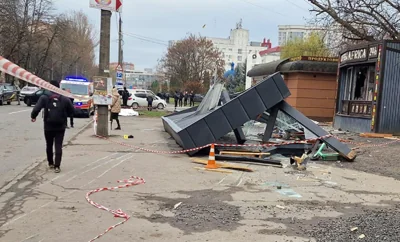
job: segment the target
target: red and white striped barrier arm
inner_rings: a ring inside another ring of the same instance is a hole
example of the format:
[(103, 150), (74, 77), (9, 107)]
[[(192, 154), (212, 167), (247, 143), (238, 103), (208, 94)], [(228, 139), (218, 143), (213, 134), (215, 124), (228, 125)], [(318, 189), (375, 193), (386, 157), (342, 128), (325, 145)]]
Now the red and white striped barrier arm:
[(44, 80), (29, 72), (8, 60), (1, 56), (0, 57), (0, 71), (6, 73), (19, 79), (23, 80), (32, 84), (53, 92), (67, 97), (74, 98), (74, 96), (70, 93), (54, 86)]

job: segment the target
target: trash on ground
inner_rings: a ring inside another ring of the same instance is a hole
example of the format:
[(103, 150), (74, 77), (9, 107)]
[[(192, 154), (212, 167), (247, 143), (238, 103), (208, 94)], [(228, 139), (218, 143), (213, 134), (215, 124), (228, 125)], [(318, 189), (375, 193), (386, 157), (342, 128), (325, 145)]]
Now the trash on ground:
[(232, 172), (227, 170), (217, 169), (209, 169), (202, 167), (194, 167), (194, 169), (206, 171), (218, 172), (223, 173), (234, 173)]
[[(224, 163), (216, 163), (216, 165), (220, 168), (230, 169), (244, 171), (249, 172), (253, 172), (253, 170), (249, 168), (240, 166), (232, 165), (234, 164)], [(208, 161), (202, 159), (196, 158), (191, 158), (192, 162), (195, 163), (207, 165), (208, 163)]]
[(178, 203), (174, 205), (174, 209), (176, 209), (183, 203), (181, 202)]
[(352, 233), (353, 232), (359, 229), (357, 228), (359, 227), (354, 227), (352, 228), (351, 229)]
[(276, 205), (276, 207), (281, 209), (285, 209), (285, 207), (280, 205)]
[(366, 237), (364, 236), (366, 235), (362, 234), (357, 238), (362, 239)]
[(302, 198), (302, 196), (294, 191), (295, 190), (289, 189), (280, 189), (282, 190), (278, 190), (276, 191), (282, 195), (293, 198)]
[(124, 117), (133, 116), (139, 116), (139, 113), (138, 112), (131, 109), (121, 109), (121, 112), (120, 110), (119, 116), (126, 116)]

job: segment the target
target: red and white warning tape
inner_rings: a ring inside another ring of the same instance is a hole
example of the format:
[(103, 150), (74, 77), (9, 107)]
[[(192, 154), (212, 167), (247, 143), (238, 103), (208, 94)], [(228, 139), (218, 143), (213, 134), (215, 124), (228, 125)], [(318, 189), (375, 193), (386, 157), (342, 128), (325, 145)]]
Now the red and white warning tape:
[(110, 191), (122, 188), (125, 188), (136, 185), (143, 184), (146, 182), (143, 178), (137, 177), (132, 176), (131, 178), (117, 181), (119, 183), (123, 183), (125, 184), (114, 187), (105, 187), (90, 191), (86, 194), (86, 200), (93, 206), (99, 209), (101, 209), (111, 213), (116, 217), (119, 218), (123, 218), (124, 220), (110, 227), (102, 233), (90, 240), (90, 242), (91, 242), (101, 237), (111, 230), (117, 227), (118, 226), (123, 224), (130, 219), (130, 216), (121, 210), (122, 209), (113, 210), (97, 203), (90, 199), (90, 195), (98, 192), (105, 191)]
[(0, 71), (6, 73), (19, 79), (23, 80), (32, 84), (53, 92), (67, 97), (76, 98), (78, 98), (68, 92), (54, 86), (44, 80), (29, 72), (8, 60), (1, 56), (0, 57)]
[[(203, 146), (184, 150), (176, 151), (160, 151), (148, 149), (141, 147), (124, 143), (122, 142), (114, 141), (105, 137), (96, 135), (97, 137), (105, 140), (112, 143), (131, 148), (151, 153), (164, 154), (181, 154), (200, 150), (211, 146), (213, 144), (208, 144)], [(270, 147), (286, 145), (291, 144), (303, 144), (310, 143), (314, 141), (332, 137), (332, 135), (327, 135), (325, 136), (319, 137), (311, 139), (299, 141), (292, 141), (284, 142), (277, 144), (243, 144), (245, 145), (235, 144), (215, 143), (214, 145), (217, 147)]]

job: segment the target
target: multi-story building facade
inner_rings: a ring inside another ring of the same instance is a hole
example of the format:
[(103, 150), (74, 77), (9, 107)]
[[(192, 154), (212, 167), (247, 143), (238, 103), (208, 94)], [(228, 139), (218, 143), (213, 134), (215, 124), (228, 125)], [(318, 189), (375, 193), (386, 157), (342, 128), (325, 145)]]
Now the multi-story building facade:
[[(264, 48), (264, 50), (249, 53), (248, 58), (247, 56), (246, 70), (249, 71), (255, 66), (260, 64), (267, 63), (281, 59), (280, 58), (280, 53), (281, 49), (280, 46), (274, 47), (272, 47), (272, 45), (268, 39), (267, 43), (268, 43), (267, 47)], [(245, 88), (247, 89), (254, 85), (252, 78), (246, 75), (246, 79)]]
[(228, 70), (231, 68), (231, 63), (240, 64), (246, 65), (246, 59), (248, 58), (248, 54), (258, 52), (266, 49), (268, 44), (265, 40), (265, 38), (263, 42), (249, 42), (249, 30), (242, 28), (242, 24), (240, 20), (240, 22), (236, 24), (236, 29), (231, 29), (229, 38), (217, 38), (207, 37), (207, 39), (211, 40), (216, 48), (220, 51), (225, 62), (225, 69)]
[(318, 27), (309, 26), (303, 25), (279, 25), (278, 28), (279, 35), (278, 38), (278, 45), (281, 46), (285, 44), (289, 41), (296, 39), (306, 39), (313, 32), (323, 32), (325, 29)]

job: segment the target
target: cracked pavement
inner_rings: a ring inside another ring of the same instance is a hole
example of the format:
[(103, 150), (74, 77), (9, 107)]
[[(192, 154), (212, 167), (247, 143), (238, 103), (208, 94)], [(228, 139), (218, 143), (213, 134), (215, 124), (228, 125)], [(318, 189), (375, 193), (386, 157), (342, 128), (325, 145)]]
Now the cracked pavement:
[[(98, 139), (92, 136), (94, 130), (90, 127), (65, 146), (62, 173), (58, 174), (48, 171), (45, 162), (38, 165), (0, 197), (0, 241), (87, 241), (101, 233), (110, 226), (122, 221), (105, 211), (92, 207), (84, 198), (89, 190), (117, 185), (116, 180), (126, 179), (133, 175), (142, 177), (146, 180), (145, 184), (113, 191), (104, 191), (91, 195), (93, 201), (112, 209), (121, 209), (132, 217), (128, 222), (112, 230), (97, 241), (267, 241), (325, 241), (329, 237), (333, 241), (344, 241), (335, 239), (344, 238), (351, 242), (362, 233), (366, 236), (365, 241), (373, 241), (378, 232), (371, 227), (372, 222), (387, 221), (400, 199), (400, 181), (384, 176), (336, 166), (328, 166), (325, 162), (315, 163), (311, 162), (305, 172), (294, 171), (291, 167), (279, 168), (265, 166), (245, 165), (255, 169), (253, 173), (236, 172), (229, 174), (196, 170), (187, 155), (167, 155), (147, 153)], [(121, 118), (122, 131), (113, 131), (111, 140), (158, 150), (179, 150), (178, 146), (162, 129), (161, 120), (137, 117)], [(381, 223), (396, 232), (396, 223)], [(134, 135), (135, 139), (123, 140), (123, 134)], [(368, 214), (379, 214), (374, 221)], [(352, 227), (358, 227), (357, 232), (349, 232)], [(357, 162), (364, 161), (360, 156)], [(174, 205), (181, 203), (175, 210)]]

